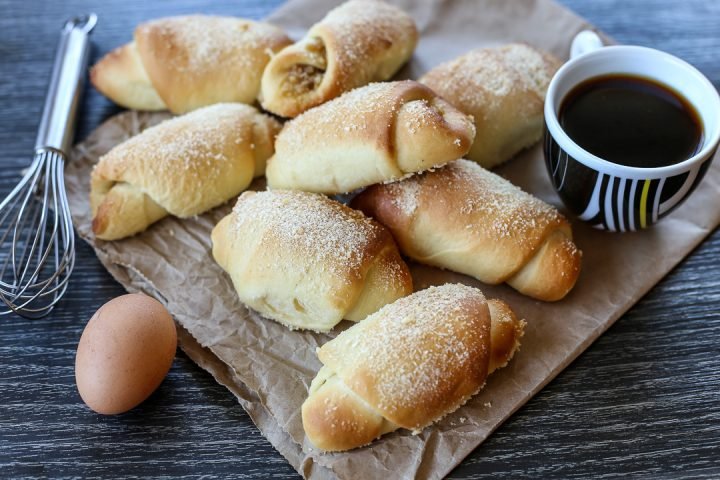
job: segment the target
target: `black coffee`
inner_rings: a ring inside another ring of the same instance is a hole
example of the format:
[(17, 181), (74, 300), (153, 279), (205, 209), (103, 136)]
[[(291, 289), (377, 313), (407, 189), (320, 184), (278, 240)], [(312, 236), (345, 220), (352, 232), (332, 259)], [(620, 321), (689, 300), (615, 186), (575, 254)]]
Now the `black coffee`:
[(681, 162), (691, 157), (700, 149), (702, 142), (702, 124), (698, 114), (692, 105), (672, 89), (647, 78), (618, 74), (592, 78), (581, 83), (571, 90), (562, 102), (559, 114), (560, 124), (571, 139), (584, 149), (599, 157), (617, 164), (645, 168), (665, 166)]

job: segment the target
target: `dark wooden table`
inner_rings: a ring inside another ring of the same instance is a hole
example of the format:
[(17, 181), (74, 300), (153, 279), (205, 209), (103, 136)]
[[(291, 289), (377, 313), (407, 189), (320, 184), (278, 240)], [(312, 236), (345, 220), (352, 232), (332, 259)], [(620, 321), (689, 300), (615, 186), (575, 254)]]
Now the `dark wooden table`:
[[(646, 478), (720, 477), (720, 233), (715, 232), (552, 383), (512, 417), (452, 473), (453, 478), (621, 477)], [(0, 477), (297, 477), (296, 473), (259, 433), (232, 395), (180, 352), (167, 379), (149, 401), (129, 413), (108, 418), (91, 413), (81, 401), (74, 385), (74, 352), (85, 322), (102, 303), (125, 292), (102, 268), (91, 249), (80, 241), (76, 268), (64, 301), (49, 317), (34, 322), (14, 316), (0, 318)], [(141, 20), (171, 14), (201, 11), (262, 18), (283, 1), (244, 0), (233, 2), (122, 0), (0, 0), (0, 196), (7, 193), (30, 158), (60, 24), (68, 15), (95, 10), (102, 20), (93, 36), (92, 60), (129, 39), (133, 27)], [(565, 0), (561, 1), (623, 43), (647, 45), (671, 52), (693, 63), (718, 86), (720, 82), (720, 1), (716, 0), (592, 0)], [(83, 102), (77, 134), (79, 139), (118, 109), (89, 88)]]

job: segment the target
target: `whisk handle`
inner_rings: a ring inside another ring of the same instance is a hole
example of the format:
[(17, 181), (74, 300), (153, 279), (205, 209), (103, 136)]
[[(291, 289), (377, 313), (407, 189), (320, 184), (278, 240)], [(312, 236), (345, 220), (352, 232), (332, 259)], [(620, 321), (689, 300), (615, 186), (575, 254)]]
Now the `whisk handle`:
[(76, 113), (86, 73), (89, 49), (89, 35), (97, 21), (97, 15), (91, 14), (70, 18), (63, 26), (51, 76), (46, 100), (35, 146), (36, 150), (53, 149), (58, 150), (67, 155), (72, 145)]

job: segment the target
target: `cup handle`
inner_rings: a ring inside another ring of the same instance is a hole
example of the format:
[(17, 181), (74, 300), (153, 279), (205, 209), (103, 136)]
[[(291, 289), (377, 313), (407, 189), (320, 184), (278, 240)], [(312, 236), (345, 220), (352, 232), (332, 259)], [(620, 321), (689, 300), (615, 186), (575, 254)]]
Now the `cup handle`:
[(577, 34), (572, 41), (570, 52), (570, 58), (574, 58), (581, 55), (585, 54), (603, 47), (604, 45), (601, 39), (595, 32), (588, 30), (584, 30)]

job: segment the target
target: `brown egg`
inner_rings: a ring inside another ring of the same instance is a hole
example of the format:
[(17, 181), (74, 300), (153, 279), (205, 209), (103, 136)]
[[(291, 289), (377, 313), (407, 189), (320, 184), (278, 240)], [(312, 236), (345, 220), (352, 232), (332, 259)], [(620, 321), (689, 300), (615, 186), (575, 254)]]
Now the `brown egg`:
[(177, 347), (177, 334), (174, 321), (163, 305), (151, 297), (141, 294), (128, 294), (116, 298), (106, 303), (95, 313), (86, 326), (78, 344), (75, 366), (75, 374), (78, 390), (84, 402), (95, 412), (103, 414), (115, 414), (127, 411), (142, 403), (160, 384), (170, 369)]

